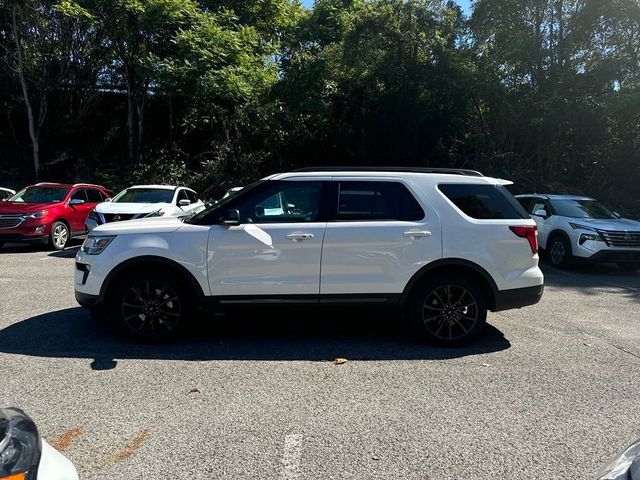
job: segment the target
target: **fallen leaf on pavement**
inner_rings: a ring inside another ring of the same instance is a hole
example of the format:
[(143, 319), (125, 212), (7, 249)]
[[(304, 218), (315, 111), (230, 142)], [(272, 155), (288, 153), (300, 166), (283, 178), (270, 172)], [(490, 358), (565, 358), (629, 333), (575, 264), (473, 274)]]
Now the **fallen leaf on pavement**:
[(347, 363), (347, 359), (343, 358), (336, 358), (333, 363), (335, 364), (333, 365), (341, 365)]

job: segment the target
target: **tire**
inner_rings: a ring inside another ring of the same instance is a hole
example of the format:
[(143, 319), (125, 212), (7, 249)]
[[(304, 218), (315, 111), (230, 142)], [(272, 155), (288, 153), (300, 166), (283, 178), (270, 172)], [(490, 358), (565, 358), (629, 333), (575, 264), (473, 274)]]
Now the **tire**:
[(546, 252), (549, 263), (553, 266), (560, 269), (569, 268), (572, 263), (572, 250), (568, 241), (563, 236), (554, 236), (548, 243)]
[(458, 346), (471, 342), (486, 326), (487, 302), (485, 291), (475, 282), (462, 276), (448, 275), (432, 279), (418, 286), (410, 299), (408, 306), (408, 316), (412, 329), (419, 337), (432, 343), (444, 346)]
[(634, 272), (640, 270), (640, 263), (621, 263), (619, 264), (618, 265), (619, 269), (626, 272)]
[(51, 249), (59, 251), (64, 249), (69, 241), (70, 235), (69, 227), (65, 223), (61, 221), (57, 221), (52, 224), (51, 229), (49, 236), (49, 240), (48, 244)]
[(136, 340), (146, 343), (161, 343), (176, 339), (184, 332), (186, 324), (193, 311), (193, 302), (186, 290), (180, 282), (165, 274), (152, 271), (144, 274), (135, 274), (118, 282), (113, 293), (107, 300), (107, 313), (108, 319), (120, 327), (127, 335)]

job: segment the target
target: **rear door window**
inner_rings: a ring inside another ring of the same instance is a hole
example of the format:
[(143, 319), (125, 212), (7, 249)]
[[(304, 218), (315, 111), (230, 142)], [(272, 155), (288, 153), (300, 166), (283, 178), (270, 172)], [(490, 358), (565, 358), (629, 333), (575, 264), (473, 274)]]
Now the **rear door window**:
[(342, 181), (339, 185), (339, 195), (336, 219), (340, 221), (359, 221), (384, 220), (417, 221), (423, 219), (425, 215), (423, 209), (408, 189), (403, 184), (396, 182)]
[(528, 214), (513, 196), (502, 185), (474, 184), (439, 184), (438, 189), (463, 212), (470, 217), (477, 219), (522, 219), (529, 218)]

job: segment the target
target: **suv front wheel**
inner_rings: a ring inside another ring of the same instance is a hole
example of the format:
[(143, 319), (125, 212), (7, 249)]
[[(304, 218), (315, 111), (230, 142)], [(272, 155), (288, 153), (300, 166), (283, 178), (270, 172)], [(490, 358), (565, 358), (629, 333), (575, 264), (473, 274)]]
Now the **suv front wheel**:
[(138, 340), (153, 343), (167, 341), (175, 338), (183, 331), (186, 323), (192, 311), (192, 303), (181, 284), (168, 276), (161, 274), (137, 274), (120, 281), (107, 304), (108, 314), (111, 320), (120, 325), (128, 335)]
[(461, 276), (442, 276), (426, 282), (419, 286), (412, 296), (409, 306), (409, 318), (414, 331), (421, 337), (431, 342), (446, 346), (455, 346), (467, 343), (477, 336), (484, 327), (486, 322), (487, 309), (485, 294), (476, 283)]

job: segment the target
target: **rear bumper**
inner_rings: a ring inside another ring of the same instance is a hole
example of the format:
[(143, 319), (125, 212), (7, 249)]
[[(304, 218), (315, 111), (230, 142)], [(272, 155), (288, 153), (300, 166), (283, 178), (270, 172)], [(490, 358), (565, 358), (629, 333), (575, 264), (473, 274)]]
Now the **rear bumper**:
[(495, 311), (499, 311), (517, 308), (535, 304), (539, 302), (542, 296), (544, 288), (544, 283), (536, 286), (504, 290), (498, 290), (495, 294), (495, 307), (491, 310)]

